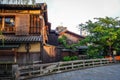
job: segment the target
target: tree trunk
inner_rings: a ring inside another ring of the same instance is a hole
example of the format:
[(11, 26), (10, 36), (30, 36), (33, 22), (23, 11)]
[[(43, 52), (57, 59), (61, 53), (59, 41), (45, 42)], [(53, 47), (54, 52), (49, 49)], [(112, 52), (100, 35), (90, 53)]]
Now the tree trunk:
[(113, 54), (112, 46), (109, 46), (109, 56), (112, 57), (114, 63), (115, 62), (116, 62), (115, 58)]
[(110, 45), (109, 48), (108, 52), (110, 57), (112, 57), (112, 47)]

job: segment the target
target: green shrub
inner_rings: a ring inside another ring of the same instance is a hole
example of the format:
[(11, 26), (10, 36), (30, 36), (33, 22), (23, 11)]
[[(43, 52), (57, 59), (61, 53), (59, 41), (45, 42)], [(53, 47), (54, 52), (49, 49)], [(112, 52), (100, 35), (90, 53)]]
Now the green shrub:
[(68, 56), (64, 56), (66, 57), (63, 57), (63, 61), (69, 61), (74, 60), (78, 60), (78, 57), (76, 56), (70, 56), (72, 57)]
[(64, 56), (66, 57), (63, 57), (63, 61), (70, 61), (72, 59), (68, 56)]
[(72, 55), (71, 60), (78, 60), (78, 57), (77, 56), (73, 56)]

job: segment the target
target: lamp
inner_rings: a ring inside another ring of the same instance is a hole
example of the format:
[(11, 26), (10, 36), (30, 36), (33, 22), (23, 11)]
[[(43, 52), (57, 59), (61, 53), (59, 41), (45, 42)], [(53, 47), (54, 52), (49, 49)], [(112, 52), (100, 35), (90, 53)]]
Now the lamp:
[(40, 15), (39, 18), (42, 19), (43, 19), (43, 16)]
[(11, 18), (10, 21), (12, 24), (14, 22), (13, 18)]
[(27, 51), (28, 54), (29, 52), (29, 51), (31, 48), (30, 44), (28, 42), (25, 46), (25, 48)]

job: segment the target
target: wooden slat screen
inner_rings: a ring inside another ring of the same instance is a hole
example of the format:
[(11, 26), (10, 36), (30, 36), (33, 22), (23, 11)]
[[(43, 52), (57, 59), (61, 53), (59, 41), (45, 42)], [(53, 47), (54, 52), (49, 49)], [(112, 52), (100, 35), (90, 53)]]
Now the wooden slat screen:
[(30, 22), (29, 24), (30, 19), (28, 18), (30, 18), (29, 14), (20, 14), (16, 16), (16, 35), (29, 35), (29, 26)]
[(30, 15), (30, 34), (40, 34), (41, 32), (41, 26), (40, 22), (39, 15)]

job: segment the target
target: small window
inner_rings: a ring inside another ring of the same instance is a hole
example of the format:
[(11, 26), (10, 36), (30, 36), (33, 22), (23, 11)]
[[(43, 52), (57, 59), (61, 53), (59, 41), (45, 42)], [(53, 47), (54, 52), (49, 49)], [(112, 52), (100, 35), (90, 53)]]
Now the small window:
[(6, 17), (5, 20), (5, 27), (14, 27), (15, 25), (15, 18), (13, 17)]

